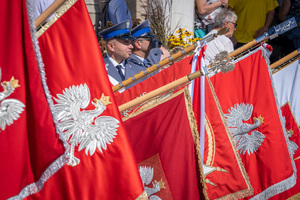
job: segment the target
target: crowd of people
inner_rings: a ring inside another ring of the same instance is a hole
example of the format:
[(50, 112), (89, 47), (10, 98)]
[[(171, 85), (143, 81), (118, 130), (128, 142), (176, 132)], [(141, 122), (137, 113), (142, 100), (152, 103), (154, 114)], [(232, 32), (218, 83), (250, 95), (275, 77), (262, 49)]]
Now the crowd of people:
[[(216, 33), (223, 28), (227, 28), (228, 32), (219, 36), (207, 44), (207, 48), (205, 52), (205, 59), (207, 64), (214, 60), (215, 55), (223, 51), (231, 52), (264, 34), (270, 27), (278, 24), (292, 17), (296, 19), (298, 26), (292, 30), (268, 42), (273, 48), (273, 52), (270, 58), (271, 63), (276, 61), (290, 53), (296, 49), (300, 48), (300, 0), (195, 0), (195, 25), (194, 36), (201, 38), (207, 35)], [(170, 55), (170, 51), (153, 35), (150, 29), (151, 26), (147, 20), (132, 28), (132, 19), (125, 0), (106, 0), (102, 6), (106, 13), (104, 19), (111, 22), (115, 25), (108, 28), (103, 27), (103, 22), (99, 34), (104, 42), (106, 53), (104, 59), (109, 77), (113, 86), (157, 63)], [(35, 0), (35, 16), (37, 16), (54, 1), (52, 0)]]
[[(227, 28), (228, 32), (207, 43), (207, 48), (205, 52), (205, 58), (206, 64), (212, 62), (218, 53), (225, 51), (229, 53), (242, 46), (261, 36), (268, 31), (269, 28), (282, 22), (289, 18), (294, 17), (298, 23), (298, 27), (278, 37), (273, 41), (267, 41), (273, 48), (273, 53), (270, 58), (271, 63), (276, 61), (299, 48), (300, 28), (299, 15), (300, 5), (299, 0), (284, 0), (280, 1), (274, 0), (259, 0), (255, 1), (251, 0), (195, 0), (195, 37), (203, 38), (202, 37), (216, 33), (223, 28)], [(137, 73), (158, 62), (170, 54), (166, 49), (151, 46), (152, 41), (156, 37), (151, 34), (149, 21), (145, 21), (138, 27), (130, 29), (131, 23), (127, 28), (126, 34), (132, 35), (134, 38), (124, 38), (124, 33), (108, 38), (103, 37), (107, 48), (112, 48), (107, 45), (114, 41), (127, 47), (127, 52), (132, 51), (131, 55), (128, 54), (114, 64), (113, 70), (108, 68), (108, 74), (116, 79), (112, 81), (113, 85), (123, 80), (122, 77), (129, 78), (132, 74), (132, 70)], [(105, 58), (105, 62), (109, 66), (113, 66), (106, 57), (113, 59), (115, 52), (108, 50)], [(121, 24), (118, 24), (113, 27), (101, 32), (100, 35), (107, 34), (107, 32), (113, 32)], [(118, 69), (117, 65), (122, 65), (121, 70)], [(124, 16), (125, 21), (129, 18)], [(125, 5), (123, 9), (128, 9)], [(123, 25), (125, 22), (121, 22)]]

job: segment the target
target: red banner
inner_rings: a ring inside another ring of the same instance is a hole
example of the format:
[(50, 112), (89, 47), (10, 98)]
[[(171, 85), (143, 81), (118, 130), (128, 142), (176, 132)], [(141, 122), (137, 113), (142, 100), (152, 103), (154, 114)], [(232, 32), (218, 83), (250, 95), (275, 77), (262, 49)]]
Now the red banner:
[(231, 199), (238, 199), (249, 196), (253, 194), (253, 189), (250, 184), (249, 178), (246, 172), (242, 162), (235, 147), (235, 144), (226, 124), (225, 119), (213, 87), (208, 77), (206, 77), (205, 84), (205, 142), (203, 163), (205, 170), (205, 176), (207, 192), (209, 199), (216, 199), (220, 198)]
[[(56, 132), (50, 108), (48, 103), (46, 94), (42, 82), (31, 36), (35, 30), (30, 28), (29, 20), (33, 26), (33, 19), (28, 17), (27, 12), (26, 0), (14, 0), (10, 1), (2, 1), (0, 8), (0, 71), (1, 84), (0, 99), (0, 158), (1, 162), (0, 167), (0, 200), (11, 198), (21, 199), (38, 191), (43, 188), (44, 184), (48, 179), (52, 175), (65, 164), (64, 147)], [(30, 8), (31, 1), (27, 2)]]
[(270, 75), (266, 61), (263, 57), (262, 50), (258, 49), (245, 57), (235, 64), (235, 69), (228, 73), (215, 75), (211, 79), (218, 97), (228, 125), (238, 149), (247, 173), (250, 179), (250, 182), (254, 190), (253, 199), (267, 199), (290, 188), (295, 184), (294, 163), (291, 159), (287, 145), (287, 137), (284, 132), (282, 123), (274, 95)]
[(195, 125), (192, 122), (193, 117), (189, 116), (192, 111), (191, 106), (188, 106), (185, 99), (184, 93), (180, 92), (181, 94), (163, 103), (156, 105), (151, 104), (152, 108), (141, 113), (125, 121), (125, 125), (133, 148), (136, 160), (139, 166), (140, 173), (144, 184), (145, 189), (150, 199), (156, 196), (162, 199), (176, 199), (180, 200), (185, 199), (193, 200), (191, 199), (199, 200), (201, 195), (203, 197), (203, 187), (200, 182), (201, 178), (201, 174), (199, 171), (199, 163), (201, 169), (201, 163), (198, 147), (194, 144), (199, 144)]
[[(204, 160), (204, 168), (209, 169), (213, 169), (214, 172), (207, 174), (206, 184), (207, 190), (206, 189), (207, 194), (210, 199), (219, 198), (240, 198), (251, 195), (252, 188), (249, 184), (249, 181), (237, 152), (235, 148), (231, 137), (226, 134), (226, 127), (221, 117), (222, 113), (219, 113), (217, 105), (210, 90), (208, 84), (206, 88), (208, 94), (205, 98), (207, 115), (207, 121), (210, 120), (210, 130), (214, 133), (212, 138), (211, 136), (209, 142), (207, 139), (209, 134), (207, 134), (204, 147), (205, 151)], [(122, 93), (115, 93), (119, 104), (125, 103), (130, 100), (135, 98), (144, 93), (149, 92), (175, 80), (190, 74), (191, 71), (192, 57), (187, 57), (155, 75), (125, 91)], [(209, 158), (212, 154), (214, 159)], [(200, 91), (198, 91), (198, 96), (200, 96)], [(199, 110), (196, 114), (200, 115)], [(201, 90), (199, 86), (197, 90)], [(223, 152), (227, 152), (225, 156)], [(211, 182), (215, 182), (212, 186)]]
[(62, 131), (62, 136), (70, 143), (71, 149), (69, 157), (69, 164), (74, 166), (65, 166), (60, 170), (45, 184), (45, 188), (33, 197), (41, 199), (136, 199), (144, 191), (132, 150), (114, 98), (96, 36), (85, 5), (84, 0), (67, 1), (63, 8), (57, 11), (56, 15), (61, 16), (56, 21), (55, 17), (49, 21), (50, 26), (40, 30), (48, 29), (38, 38), (45, 67), (47, 83), (55, 103), (54, 107), (59, 121), (59, 126)]
[(300, 147), (299, 149), (300, 141), (300, 129), (297, 123), (292, 111), (289, 103), (287, 103), (281, 107), (282, 114), (284, 117), (286, 122), (285, 127), (289, 134), (289, 144), (292, 149), (293, 153), (294, 151), (293, 157), (297, 170), (297, 181), (295, 185), (295, 186), (290, 189), (271, 198), (273, 200), (278, 199), (278, 200), (291, 198), (292, 199), (299, 199), (300, 197), (300, 180), (299, 182), (300, 173), (299, 168), (300, 170)]
[(121, 93), (117, 92), (115, 94), (116, 100), (118, 105), (121, 105), (138, 97), (143, 95), (144, 94), (163, 86), (178, 79), (190, 74), (191, 70), (191, 68), (192, 56), (189, 56), (178, 62), (172, 65), (168, 68), (161, 71), (153, 76), (150, 77), (142, 82), (138, 83), (137, 84)]

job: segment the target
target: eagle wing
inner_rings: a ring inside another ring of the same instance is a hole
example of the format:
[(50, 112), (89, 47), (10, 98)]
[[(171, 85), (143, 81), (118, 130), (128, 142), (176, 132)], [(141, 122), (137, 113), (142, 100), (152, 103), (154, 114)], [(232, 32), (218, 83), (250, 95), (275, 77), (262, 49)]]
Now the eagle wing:
[(248, 154), (249, 155), (257, 151), (258, 149), (261, 145), (264, 140), (265, 136), (261, 133), (258, 131), (253, 131), (251, 134), (251, 135), (246, 134), (240, 137), (239, 144), (237, 147), (238, 151), (239, 149), (243, 155), (247, 152)]
[(14, 120), (17, 120), (20, 116), (20, 115), (23, 111), (25, 106), (22, 102), (16, 99), (6, 99), (1, 102), (0, 111), (0, 127), (3, 131), (5, 129), (6, 125), (10, 125), (13, 124)]
[(139, 171), (142, 181), (145, 185), (146, 185), (150, 184), (153, 178), (154, 172), (152, 167), (148, 166), (149, 167), (145, 166), (140, 166)]
[(231, 109), (228, 109), (229, 114), (224, 114), (224, 115), (227, 119), (227, 123), (229, 127), (238, 127), (243, 124), (243, 121), (247, 121), (251, 117), (253, 109), (253, 106), (248, 104), (242, 103), (240, 104), (235, 104), (233, 108), (232, 106)]
[(107, 144), (109, 144), (114, 141), (113, 140), (117, 134), (117, 129), (119, 126), (119, 121), (116, 119), (112, 117), (108, 116), (99, 116), (95, 121), (95, 125), (89, 125), (91, 126), (88, 131), (88, 135), (87, 133), (80, 141), (79, 151), (80, 151), (85, 148), (85, 152), (86, 154), (90, 153), (90, 155), (93, 155), (96, 149), (97, 148), (101, 153), (103, 148), (105, 151), (107, 148)]
[(67, 141), (71, 136), (70, 143), (77, 143), (82, 136), (83, 129), (81, 120), (80, 115), (80, 109), (84, 109), (89, 105), (90, 101), (90, 92), (88, 87), (86, 84), (82, 85), (77, 86), (71, 86), (63, 91), (63, 94), (57, 94), (57, 98), (54, 98), (57, 104), (54, 105), (54, 110), (57, 115), (60, 122), (58, 126), (62, 132), (63, 136)]
[(58, 116), (58, 120), (62, 121), (66, 121), (71, 120), (79, 114), (80, 110), (80, 108), (83, 109), (87, 107), (89, 105), (90, 101), (90, 92), (88, 87), (86, 84), (82, 85), (82, 84), (78, 86), (71, 86), (63, 91), (63, 94), (57, 94), (57, 98), (54, 98), (57, 104), (54, 105), (55, 112)]

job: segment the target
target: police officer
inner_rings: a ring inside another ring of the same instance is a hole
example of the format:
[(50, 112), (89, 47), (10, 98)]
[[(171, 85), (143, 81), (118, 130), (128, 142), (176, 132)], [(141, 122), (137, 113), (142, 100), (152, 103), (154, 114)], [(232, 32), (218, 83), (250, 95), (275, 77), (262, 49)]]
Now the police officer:
[(145, 67), (131, 64), (126, 61), (130, 57), (133, 48), (132, 43), (133, 37), (130, 31), (130, 21), (125, 21), (106, 29), (99, 33), (103, 38), (107, 52), (108, 53), (104, 56), (104, 60), (109, 78), (112, 85), (116, 85), (124, 80), (129, 78), (134, 75), (146, 69)]
[(136, 38), (133, 42), (133, 48), (132, 53), (129, 59), (128, 60), (131, 64), (147, 67), (149, 67), (157, 63), (161, 60), (162, 55), (162, 51), (160, 50), (162, 43), (158, 40), (155, 37), (151, 32), (148, 19), (146, 20), (131, 30), (132, 36)]

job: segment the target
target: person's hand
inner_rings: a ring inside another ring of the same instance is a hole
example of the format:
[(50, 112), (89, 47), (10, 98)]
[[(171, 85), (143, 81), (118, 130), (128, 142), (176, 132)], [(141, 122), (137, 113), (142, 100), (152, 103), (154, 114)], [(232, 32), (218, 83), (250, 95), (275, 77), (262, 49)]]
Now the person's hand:
[(261, 27), (263, 28), (258, 29), (253, 36), (254, 39), (264, 34), (267, 30), (267, 28), (265, 27)]
[(222, 6), (226, 8), (228, 7), (228, 0), (220, 0)]

